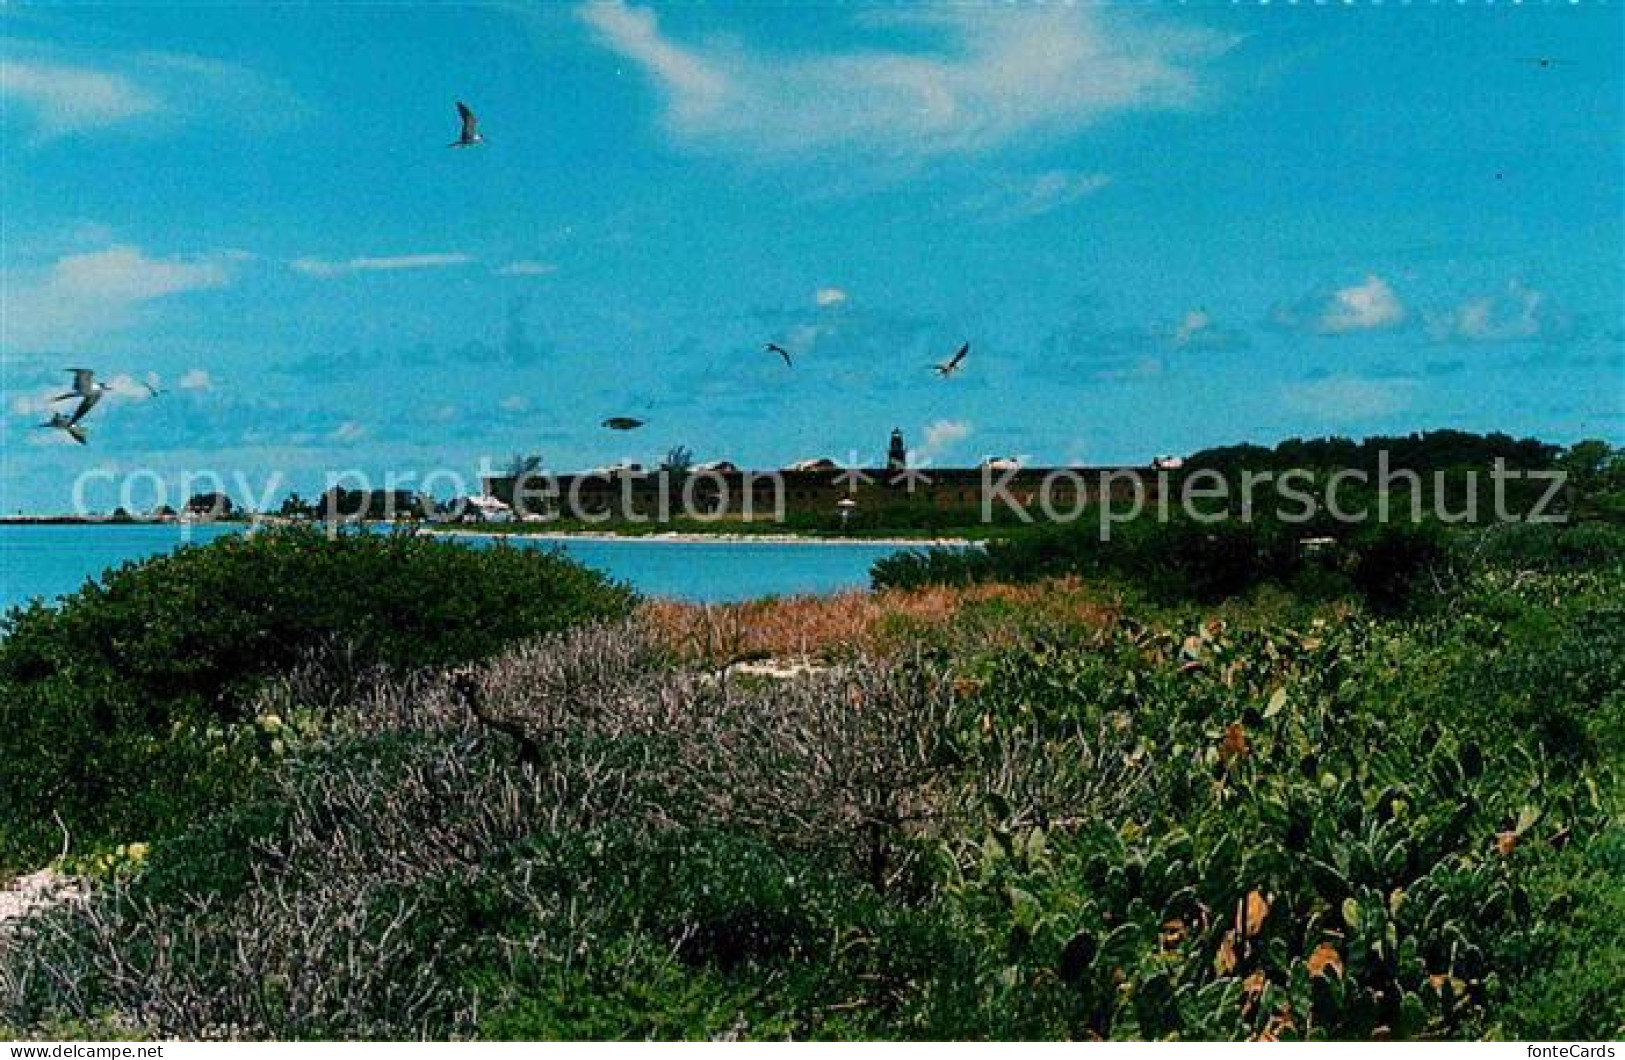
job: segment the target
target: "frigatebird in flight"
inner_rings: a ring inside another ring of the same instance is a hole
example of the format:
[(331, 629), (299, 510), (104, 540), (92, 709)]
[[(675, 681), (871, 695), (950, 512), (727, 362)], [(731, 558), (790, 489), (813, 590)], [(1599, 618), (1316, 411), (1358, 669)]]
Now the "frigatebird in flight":
[(948, 361), (932, 366), (932, 370), (936, 372), (939, 376), (945, 378), (951, 376), (961, 368), (962, 364), (968, 353), (970, 344), (966, 341)]
[(478, 118), (467, 105), (460, 101), (456, 103), (456, 109), (461, 121), (460, 138), (447, 146), (457, 148), (471, 147), (484, 142), (484, 137), (478, 130)]
[(645, 421), (631, 417), (617, 416), (606, 419), (602, 422), (602, 426), (611, 430), (628, 431), (636, 429), (644, 425)]
[(87, 434), (85, 428), (72, 421), (69, 417), (61, 413), (54, 413), (49, 421), (38, 426), (42, 428), (49, 428), (61, 430), (79, 444), (84, 446), (87, 442)]
[(78, 398), (79, 404), (67, 421), (68, 426), (77, 424), (100, 402), (105, 393), (112, 389), (112, 385), (95, 380), (94, 369), (66, 369), (74, 376), (73, 389), (52, 399), (53, 403)]
[(791, 355), (784, 347), (772, 342), (764, 344), (764, 351), (779, 355), (783, 359), (786, 366), (792, 366), (792, 360)]

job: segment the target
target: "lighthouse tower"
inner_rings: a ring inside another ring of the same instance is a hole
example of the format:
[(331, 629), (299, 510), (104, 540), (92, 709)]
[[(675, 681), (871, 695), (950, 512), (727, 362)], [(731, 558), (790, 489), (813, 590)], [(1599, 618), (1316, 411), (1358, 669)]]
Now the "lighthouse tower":
[(899, 471), (907, 468), (907, 453), (901, 429), (894, 429), (891, 435), (887, 460), (887, 471)]

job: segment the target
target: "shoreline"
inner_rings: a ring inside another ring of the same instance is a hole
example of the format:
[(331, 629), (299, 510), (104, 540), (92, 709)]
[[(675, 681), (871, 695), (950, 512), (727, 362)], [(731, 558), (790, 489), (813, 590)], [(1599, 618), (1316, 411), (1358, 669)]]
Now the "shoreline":
[(817, 537), (784, 533), (703, 533), (676, 531), (635, 534), (620, 534), (608, 531), (528, 531), (472, 530), (460, 529), (436, 529), (429, 532), (440, 536), (491, 539), (525, 539), (566, 542), (574, 540), (617, 542), (641, 542), (687, 544), (723, 543), (728, 544), (747, 544), (856, 546), (905, 547), (967, 547), (978, 543), (969, 538), (847, 538)]
[[(622, 533), (605, 530), (526, 530), (518, 531), (420, 523), (419, 528), (424, 534), (455, 538), (536, 540), (564, 542), (575, 540), (617, 542), (644, 542), (690, 544), (718, 543), (748, 544), (910, 547), (968, 547), (984, 543), (978, 538), (945, 536), (927, 537), (880, 536), (874, 537), (836, 537), (784, 532), (740, 533), (734, 532), (654, 531), (643, 533)], [(150, 527), (165, 526), (188, 530), (203, 527), (254, 529), (261, 525), (276, 525), (277, 519), (239, 519), (184, 522), (149, 520), (114, 521), (48, 517), (38, 518), (12, 518), (0, 519), (0, 526), (21, 527)], [(391, 526), (388, 521), (367, 521), (362, 524), (344, 525)]]

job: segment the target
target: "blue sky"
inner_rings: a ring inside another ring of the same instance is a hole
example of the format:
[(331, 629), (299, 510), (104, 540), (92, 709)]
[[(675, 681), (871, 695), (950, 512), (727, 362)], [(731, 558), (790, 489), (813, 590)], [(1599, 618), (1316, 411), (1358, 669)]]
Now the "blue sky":
[[(811, 455), (878, 460), (893, 425), (937, 465), (1019, 453), (1042, 461), (1127, 462), (1241, 440), (1454, 427), (1625, 440), (1621, 119), (1624, 10), (1595, 4), (952, 4), (653, 5), (615, 0), (597, 4), (0, 6), (5, 404), (0, 510), (65, 508), (82, 472), (238, 472), (310, 491), (331, 471), (409, 476), (537, 451), (556, 470), (659, 457), (669, 446), (764, 467)], [(63, 368), (84, 363), (117, 382), (83, 449), (34, 428)], [(456, 98), (477, 108), (489, 143), (453, 152)], [(940, 382), (925, 370), (967, 339), (973, 351), (962, 375)], [(649, 420), (633, 435), (603, 431), (598, 421), (619, 413)], [(794, 351), (793, 370), (759, 350), (769, 340)], [(153, 400), (137, 384), (152, 373), (168, 392)]]

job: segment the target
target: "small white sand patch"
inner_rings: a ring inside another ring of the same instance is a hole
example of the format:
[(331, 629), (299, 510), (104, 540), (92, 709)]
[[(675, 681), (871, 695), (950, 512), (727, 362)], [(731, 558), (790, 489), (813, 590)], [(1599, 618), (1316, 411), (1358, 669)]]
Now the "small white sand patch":
[(730, 674), (781, 680), (790, 680), (826, 672), (834, 668), (826, 664), (804, 659), (765, 659), (734, 663), (727, 669)]
[(0, 940), (12, 922), (20, 920), (32, 913), (70, 900), (82, 892), (74, 880), (51, 869), (43, 869), (32, 874), (16, 879), (0, 891)]

